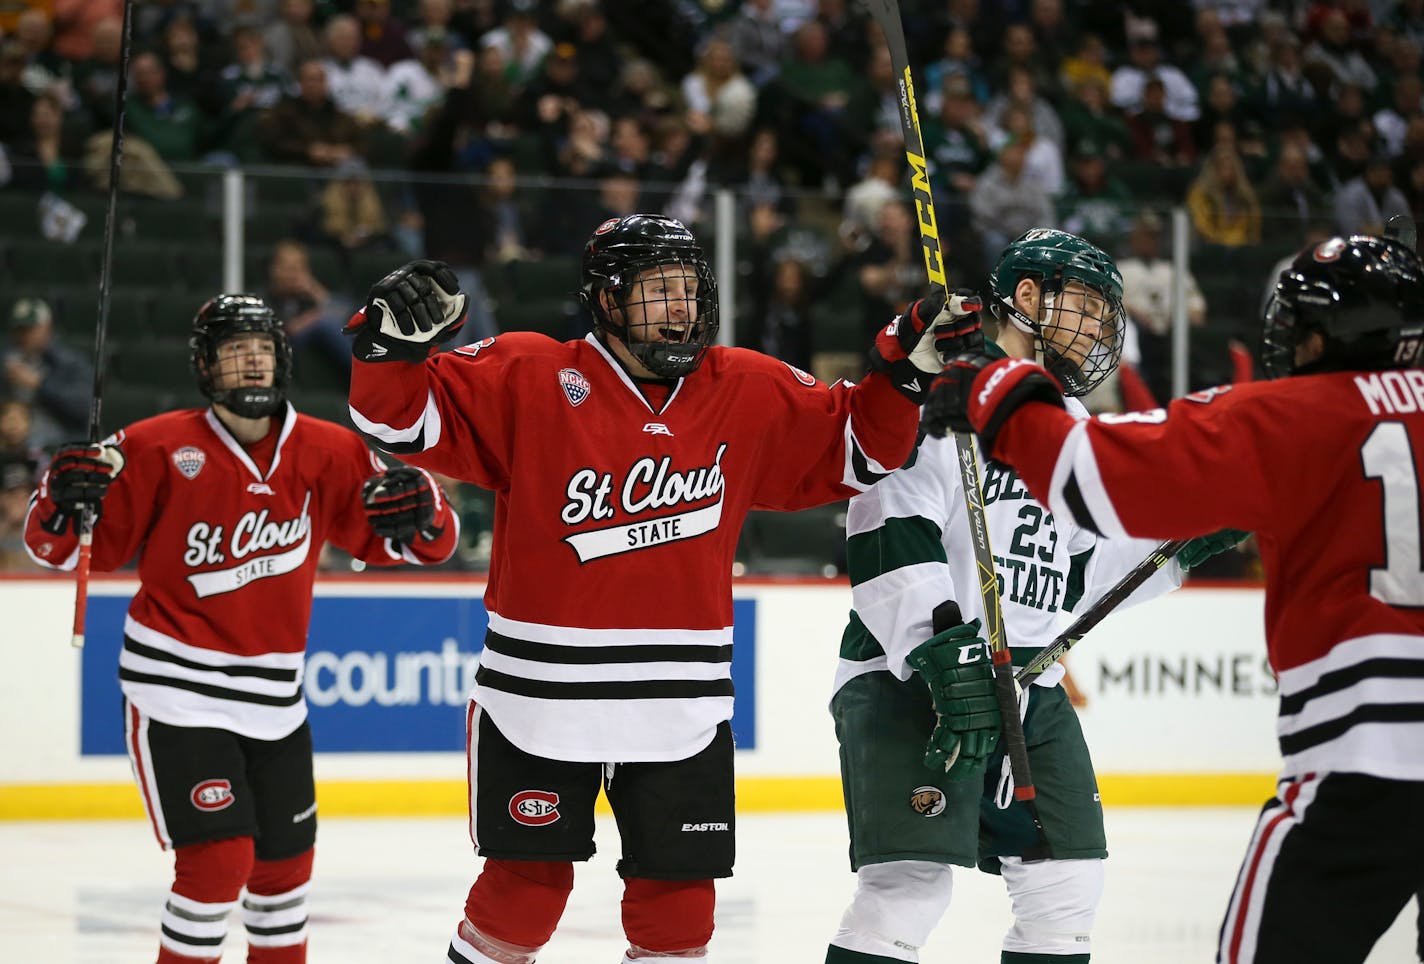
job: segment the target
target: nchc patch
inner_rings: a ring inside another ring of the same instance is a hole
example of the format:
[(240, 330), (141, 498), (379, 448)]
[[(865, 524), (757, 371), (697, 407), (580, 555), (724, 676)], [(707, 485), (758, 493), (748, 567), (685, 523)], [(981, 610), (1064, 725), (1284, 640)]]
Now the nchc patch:
[(556, 792), (541, 790), (523, 790), (514, 794), (509, 801), (509, 814), (519, 824), (530, 827), (540, 827), (549, 825), (559, 820), (561, 816), (558, 810), (559, 796)]
[(559, 371), (558, 376), (561, 387), (570, 404), (576, 408), (589, 396), (591, 389), (590, 383), (584, 375), (575, 369), (567, 368)]
[(190, 481), (200, 473), (206, 462), (206, 455), (203, 450), (194, 446), (184, 446), (173, 453), (172, 457), (175, 465), (183, 476)]
[(917, 788), (912, 792), (909, 802), (912, 809), (917, 813), (926, 817), (937, 816), (945, 810), (947, 803), (945, 796), (938, 788), (930, 786), (922, 786)]

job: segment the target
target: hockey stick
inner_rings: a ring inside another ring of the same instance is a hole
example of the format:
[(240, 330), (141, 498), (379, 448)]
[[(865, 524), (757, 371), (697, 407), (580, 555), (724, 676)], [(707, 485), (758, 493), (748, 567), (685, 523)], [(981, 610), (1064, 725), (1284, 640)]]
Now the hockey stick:
[(1051, 643), (1033, 656), (1027, 664), (1020, 668), (1015, 678), (1021, 687), (1026, 688), (1049, 668), (1056, 663), (1092, 629), (1165, 565), (1186, 544), (1187, 540), (1165, 541), (1107, 592)]
[[(118, 76), (116, 81), (114, 129), (111, 144), (107, 207), (101, 263), (94, 355), (94, 371), (89, 416), (87, 441), (92, 446), (97, 445), (101, 437), (101, 412), (106, 334), (109, 312), (113, 246), (119, 183), (122, 161), (125, 100), (131, 41), (133, 0), (124, 1)], [(92, 557), (94, 513), (86, 508), (78, 520), (79, 554), (76, 566), (76, 594), (71, 645), (79, 649), (84, 646), (87, 611), (87, 593)]]
[[(1049, 844), (1037, 809), (1009, 647), (1005, 638), (996, 567), (990, 545), (974, 439), (968, 433), (955, 433), (957, 455), (973, 544), (984, 616), (984, 626), (993, 664), (996, 696), (1003, 719), (1003, 735), (1014, 783), (1014, 798), (1024, 803), (1034, 825), (1045, 857), (1050, 854)], [(898, 81), (901, 125), (907, 159), (912, 171), (912, 190), (918, 215), (924, 260), (930, 284), (948, 297), (937, 225), (898, 0), (869, 0), (870, 11), (884, 33)]]

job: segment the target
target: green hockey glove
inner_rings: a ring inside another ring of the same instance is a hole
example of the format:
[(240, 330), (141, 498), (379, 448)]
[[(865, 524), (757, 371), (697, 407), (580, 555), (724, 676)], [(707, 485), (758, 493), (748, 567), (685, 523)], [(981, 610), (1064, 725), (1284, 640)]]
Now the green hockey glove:
[(1181, 568), (1185, 571), (1201, 564), (1213, 556), (1231, 549), (1250, 537), (1251, 533), (1246, 531), (1230, 529), (1223, 529), (1211, 534), (1194, 538), (1187, 542), (1175, 556)]
[(929, 688), (937, 716), (936, 725), (928, 742), (924, 762), (929, 769), (948, 773), (951, 779), (964, 779), (975, 775), (975, 768), (989, 757), (997, 742), (1002, 722), (995, 695), (992, 667), (986, 641), (979, 635), (980, 619), (941, 631), (914, 649), (907, 657), (908, 664), (916, 669)]

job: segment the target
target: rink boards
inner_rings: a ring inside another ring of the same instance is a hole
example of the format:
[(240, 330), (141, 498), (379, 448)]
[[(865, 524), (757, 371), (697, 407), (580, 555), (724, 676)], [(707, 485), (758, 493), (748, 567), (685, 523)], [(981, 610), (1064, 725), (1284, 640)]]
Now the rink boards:
[[(1265, 661), (1259, 588), (1193, 588), (1112, 615), (1069, 656), (1069, 667), (1087, 702), (1080, 710), (1107, 804), (1255, 804), (1270, 794), (1279, 757), (1274, 742), (1275, 686)], [(465, 806), (463, 723), (466, 694), (478, 663), (485, 623), (480, 583), (458, 578), (431, 580), (354, 577), (322, 581), (313, 610), (305, 683), (317, 756), (320, 805), (324, 814), (401, 815), (462, 813)], [(10, 671), (0, 683), (0, 722), (13, 739), (0, 768), (0, 819), (130, 817), (141, 813), (123, 748), (116, 664), (124, 611), (135, 583), (109, 578), (92, 584), (87, 646), (81, 651), (68, 645), (74, 587), (68, 579), (0, 578), (0, 620)], [(841, 807), (835, 739), (826, 705), (850, 595), (843, 581), (737, 583), (734, 595), (736, 716), (739, 810), (832, 810)]]

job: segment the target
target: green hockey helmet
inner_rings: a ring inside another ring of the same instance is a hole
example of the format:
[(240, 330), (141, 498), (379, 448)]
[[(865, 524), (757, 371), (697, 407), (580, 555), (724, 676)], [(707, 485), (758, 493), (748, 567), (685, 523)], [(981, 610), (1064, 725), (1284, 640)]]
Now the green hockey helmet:
[[(1035, 336), (1046, 367), (1063, 382), (1068, 396), (1086, 395), (1115, 371), (1121, 359), (1126, 318), (1122, 305), (1123, 288), (1121, 275), (1112, 258), (1098, 247), (1076, 235), (1054, 229), (1038, 228), (1029, 230), (1007, 246), (991, 272), (992, 308), (996, 316)], [(1014, 304), (1015, 289), (1024, 277), (1038, 281), (1041, 289), (1039, 318), (1030, 318)]]

